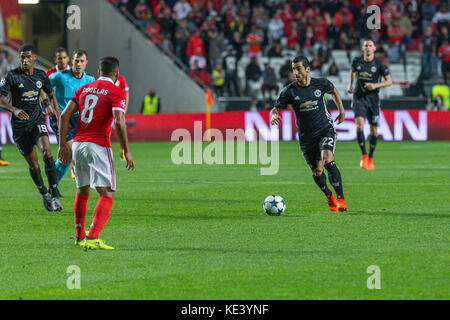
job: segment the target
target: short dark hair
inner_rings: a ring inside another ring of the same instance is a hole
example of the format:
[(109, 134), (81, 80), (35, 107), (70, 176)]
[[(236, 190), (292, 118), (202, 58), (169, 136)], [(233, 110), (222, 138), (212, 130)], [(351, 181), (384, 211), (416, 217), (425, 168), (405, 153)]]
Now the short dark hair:
[(57, 54), (63, 52), (65, 52), (68, 56), (68, 52), (66, 48), (62, 47), (58, 47), (55, 52), (55, 58)]
[(72, 58), (76, 57), (75, 56), (75, 55), (79, 55), (80, 56), (85, 55), (86, 57), (86, 59), (88, 59), (88, 55), (86, 50), (82, 49), (75, 49), (72, 54)]
[(32, 45), (28, 44), (25, 44), (20, 47), (18, 52), (20, 53), (21, 52), (31, 51), (34, 55), (36, 52), (36, 51), (34, 47)]
[(376, 44), (374, 40), (370, 38), (365, 38), (367, 39), (363, 39), (363, 43), (367, 41), (371, 41), (375, 47), (376, 45)]
[(301, 62), (304, 68), (310, 67), (310, 62), (306, 56), (296, 56), (292, 61), (293, 64), (300, 62)]
[(108, 75), (112, 74), (119, 69), (119, 60), (115, 57), (104, 57), (100, 60), (99, 67), (99, 68), (102, 73), (103, 74)]

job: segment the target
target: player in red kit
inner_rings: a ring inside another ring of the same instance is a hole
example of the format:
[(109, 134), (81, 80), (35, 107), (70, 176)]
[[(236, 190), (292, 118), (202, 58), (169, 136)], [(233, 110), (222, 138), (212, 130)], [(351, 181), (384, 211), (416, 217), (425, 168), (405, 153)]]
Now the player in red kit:
[[(129, 88), (126, 79), (123, 75), (119, 74), (117, 81), (115, 83), (116, 87), (117, 86), (125, 93), (126, 99), (125, 114), (126, 114), (128, 106), (129, 100)], [(120, 155), (120, 159), (121, 161), (125, 161), (124, 153), (124, 149), (121, 145)]]
[(68, 70), (71, 68), (69, 64), (70, 59), (68, 54), (67, 49), (66, 49), (62, 47), (58, 47), (56, 51), (54, 60), (56, 64), (56, 65), (46, 71), (46, 74), (49, 76), (54, 73), (60, 71)]
[[(125, 151), (126, 166), (128, 170), (134, 170), (134, 160), (129, 149), (124, 116), (126, 109), (126, 98), (124, 92), (115, 85), (119, 74), (119, 60), (113, 57), (106, 57), (101, 59), (98, 73), (99, 79), (79, 88), (72, 99), (67, 105), (61, 116), (59, 136), (59, 145), (58, 156), (61, 162), (68, 163), (72, 157), (74, 163), (77, 192), (74, 205), (76, 236), (75, 244), (88, 249), (115, 249), (107, 245), (98, 237), (109, 217), (113, 201), (113, 194), (116, 188), (116, 183), (110, 137), (113, 119), (118, 136)], [(93, 219), (88, 235), (84, 229), (88, 199), (91, 188), (95, 188), (100, 196), (93, 214)], [(66, 144), (66, 139), (70, 116), (79, 111), (77, 127), (72, 148), (72, 153)]]

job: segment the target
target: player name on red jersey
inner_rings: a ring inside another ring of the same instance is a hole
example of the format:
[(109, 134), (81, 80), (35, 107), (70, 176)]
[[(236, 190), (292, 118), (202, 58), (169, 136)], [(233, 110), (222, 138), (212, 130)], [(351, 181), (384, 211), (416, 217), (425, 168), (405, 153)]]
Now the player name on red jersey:
[(106, 89), (102, 89), (98, 88), (86, 87), (88, 88), (84, 88), (82, 92), (85, 93), (91, 93), (101, 95), (106, 95), (108, 94), (108, 90)]

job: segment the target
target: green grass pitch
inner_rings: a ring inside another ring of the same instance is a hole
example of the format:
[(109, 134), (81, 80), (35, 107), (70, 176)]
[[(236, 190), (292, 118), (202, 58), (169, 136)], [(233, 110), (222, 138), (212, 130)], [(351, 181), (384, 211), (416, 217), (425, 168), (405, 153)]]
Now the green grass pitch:
[[(336, 162), (341, 171), (349, 212), (344, 214), (328, 211), (324, 196), (315, 184), (296, 142), (280, 143), (280, 170), (276, 176), (261, 176), (258, 165), (173, 165), (170, 156), (174, 143), (136, 143), (131, 146), (137, 169), (129, 173), (118, 159), (117, 144), (113, 146), (118, 184), (110, 219), (101, 235), (107, 243), (116, 247), (115, 251), (86, 251), (74, 246), (73, 202), (75, 194), (75, 185), (68, 172), (60, 187), (64, 209), (61, 213), (51, 213), (44, 210), (38, 193), (30, 177), (25, 162), (13, 145), (5, 146), (2, 154), (12, 165), (0, 168), (0, 299), (450, 299), (449, 278), (450, 142), (381, 142), (375, 153), (375, 171), (359, 169), (360, 152), (356, 142), (339, 142), (336, 151)], [(281, 217), (266, 216), (262, 209), (263, 198), (271, 194), (279, 194), (286, 200), (287, 210)], [(67, 267), (78, 265), (81, 271), (81, 290), (69, 290), (65, 284), (68, 278)], [(379, 266), (381, 273), (381, 290), (368, 290), (367, 285), (367, 268), (372, 265)], [(92, 212), (98, 198), (93, 192), (88, 204), (87, 225), (91, 223)]]

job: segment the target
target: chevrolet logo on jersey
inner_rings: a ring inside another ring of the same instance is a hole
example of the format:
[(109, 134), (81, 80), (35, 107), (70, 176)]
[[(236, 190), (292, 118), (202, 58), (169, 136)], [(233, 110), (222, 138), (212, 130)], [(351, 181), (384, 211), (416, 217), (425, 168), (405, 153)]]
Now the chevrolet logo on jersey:
[(29, 98), (31, 98), (37, 96), (39, 93), (36, 91), (28, 91), (24, 93), (23, 92), (23, 96)]
[(317, 105), (317, 100), (313, 101), (309, 101), (305, 102), (300, 105), (300, 108), (309, 108), (309, 107)]
[(364, 80), (372, 81), (372, 74), (364, 71), (364, 72), (359, 73), (359, 79)]

